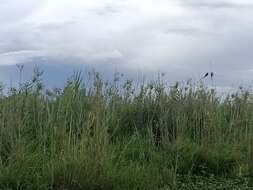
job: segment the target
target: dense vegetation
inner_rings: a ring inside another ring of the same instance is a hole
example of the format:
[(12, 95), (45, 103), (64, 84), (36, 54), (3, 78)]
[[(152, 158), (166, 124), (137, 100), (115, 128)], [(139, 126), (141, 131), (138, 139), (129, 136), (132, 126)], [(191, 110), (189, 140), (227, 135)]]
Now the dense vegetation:
[[(42, 72), (35, 70), (33, 78), (19, 87), (8, 89), (8, 96), (2, 87), (0, 98), (0, 189), (61, 189), (112, 190), (199, 189), (212, 189), (240, 189), (246, 189), (252, 187), (251, 178), (253, 170), (253, 98), (250, 92), (240, 89), (235, 93), (222, 98), (217, 95), (215, 89), (209, 89), (201, 85), (193, 85), (189, 82), (185, 84), (176, 83), (173, 87), (167, 86), (161, 74), (156, 81), (138, 84), (128, 80), (124, 80), (124, 76), (116, 74), (114, 81), (109, 82), (103, 81), (98, 73), (89, 73), (88, 80), (82, 80), (82, 74), (78, 73), (74, 74), (67, 82), (64, 89), (47, 90), (43, 87), (41, 79)], [(227, 185), (222, 188), (221, 184)], [(223, 183), (218, 183), (220, 179)]]

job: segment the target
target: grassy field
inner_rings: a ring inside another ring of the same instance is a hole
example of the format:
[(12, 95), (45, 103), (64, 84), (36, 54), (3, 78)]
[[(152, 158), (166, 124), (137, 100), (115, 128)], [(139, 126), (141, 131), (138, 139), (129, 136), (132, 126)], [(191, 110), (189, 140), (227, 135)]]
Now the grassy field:
[(222, 98), (217, 95), (215, 89), (208, 89), (201, 85), (194, 85), (190, 82), (183, 84), (177, 83), (172, 87), (168, 86), (163, 79), (163, 75), (158, 76), (156, 81), (137, 84), (116, 73), (113, 82), (104, 81), (98, 73), (93, 72), (85, 76), (90, 80), (82, 80), (82, 74), (76, 73), (67, 81), (64, 89), (46, 90), (41, 81), (42, 72), (36, 69), (31, 80), (21, 84), (19, 88), (12, 88), (8, 90), (8, 95), (2, 91), (0, 98), (0, 189), (38, 189), (45, 190), (49, 189), (64, 190), (150, 190), (189, 189), (253, 189), (253, 129), (253, 98), (251, 93), (240, 89), (235, 93)]

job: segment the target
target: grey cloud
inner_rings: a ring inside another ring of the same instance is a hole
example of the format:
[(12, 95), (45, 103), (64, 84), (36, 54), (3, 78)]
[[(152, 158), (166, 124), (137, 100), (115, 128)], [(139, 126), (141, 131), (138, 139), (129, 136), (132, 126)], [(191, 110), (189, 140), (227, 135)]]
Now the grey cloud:
[[(0, 54), (9, 52), (9, 56), (0, 57), (0, 65), (4, 62), (18, 63), (35, 62), (39, 64), (45, 63), (38, 58), (43, 57), (50, 66), (46, 71), (50, 73), (64, 67), (72, 71), (76, 64), (92, 66), (109, 75), (116, 67), (132, 76), (138, 69), (150, 76), (159, 71), (165, 72), (169, 81), (193, 79), (197, 80), (207, 71), (213, 70), (215, 74), (215, 83), (220, 86), (226, 86), (243, 83), (249, 86), (253, 79), (250, 71), (253, 67), (251, 50), (253, 46), (253, 23), (251, 11), (233, 11), (237, 8), (246, 8), (246, 3), (235, 3), (231, 0), (224, 1), (176, 0), (181, 11), (179, 15), (160, 11), (150, 13), (117, 3), (108, 4), (104, 3), (92, 9), (80, 9), (80, 13), (76, 19), (74, 10), (66, 19), (58, 19), (58, 15), (54, 16), (55, 20), (37, 21), (15, 24), (0, 33)], [(206, 80), (206, 84), (211, 84), (211, 80)], [(170, 3), (161, 0), (166, 6)], [(61, 77), (53, 74), (51, 77)], [(213, 62), (212, 69), (209, 63)], [(62, 71), (62, 75), (68, 74)], [(15, 53), (20, 52), (19, 56)], [(197, 8), (206, 8), (201, 10)]]
[(44, 31), (53, 31), (63, 29), (64, 31), (64, 28), (68, 26), (71, 27), (71, 26), (76, 24), (78, 22), (74, 21), (67, 21), (63, 22), (51, 22), (45, 23), (34, 25), (34, 29)]
[(32, 34), (30, 28), (23, 24), (16, 24), (18, 25), (10, 26), (6, 27), (1, 30), (0, 37), (2, 44), (0, 44), (0, 53), (5, 53), (13, 51), (20, 51), (29, 49), (36, 50), (36, 43), (31, 43), (32, 40), (33, 42)]
[[(8, 24), (11, 22), (15, 22), (19, 21), (23, 19), (40, 9), (43, 4), (44, 4), (45, 0), (39, 0), (41, 1), (33, 0), (21, 0), (23, 1), (15, 0), (6, 0), (0, 3), (0, 11), (1, 15), (0, 16), (0, 20), (1, 24)], [(1, 25), (0, 27), (1, 29)]]
[(191, 36), (199, 36), (197, 37), (204, 35), (210, 35), (210, 34), (214, 35), (214, 33), (212, 33), (203, 29), (195, 27), (185, 26), (170, 26), (166, 29), (165, 33), (168, 34), (182, 35)]
[(122, 12), (123, 10), (124, 12), (124, 7), (120, 6), (115, 6), (110, 4), (106, 4), (108, 5), (105, 5), (101, 7), (91, 10), (92, 11), (93, 11), (97, 14), (101, 16), (103, 16), (107, 14), (117, 14)]

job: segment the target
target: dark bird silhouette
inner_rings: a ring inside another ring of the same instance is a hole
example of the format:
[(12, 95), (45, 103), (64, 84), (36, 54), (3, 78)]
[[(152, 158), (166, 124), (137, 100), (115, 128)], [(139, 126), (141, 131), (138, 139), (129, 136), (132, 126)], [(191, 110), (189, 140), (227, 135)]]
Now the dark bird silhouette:
[(210, 75), (211, 75), (211, 79), (212, 78), (214, 77), (214, 73), (212, 71)]
[(203, 77), (202, 79), (206, 78), (209, 74), (208, 71)]

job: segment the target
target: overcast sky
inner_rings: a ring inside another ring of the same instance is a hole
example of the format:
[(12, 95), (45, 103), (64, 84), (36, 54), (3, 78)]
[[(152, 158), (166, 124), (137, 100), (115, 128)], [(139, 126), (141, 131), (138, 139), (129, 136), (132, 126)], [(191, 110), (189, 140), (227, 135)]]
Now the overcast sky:
[[(11, 78), (4, 68), (20, 63), (32, 62), (32, 60), (47, 60), (47, 64), (56, 64), (63, 69), (87, 64), (108, 72), (114, 72), (115, 68), (131, 72), (140, 71), (144, 73), (156, 73), (160, 71), (165, 72), (169, 81), (192, 79), (197, 80), (208, 71), (215, 73), (215, 82), (217, 86), (226, 87), (240, 85), (248, 86), (253, 84), (253, 4), (252, 0), (106, 0), (0, 0), (0, 80), (7, 81)], [(52, 79), (63, 73), (59, 73), (52, 76)], [(66, 63), (70, 66), (65, 67)]]

